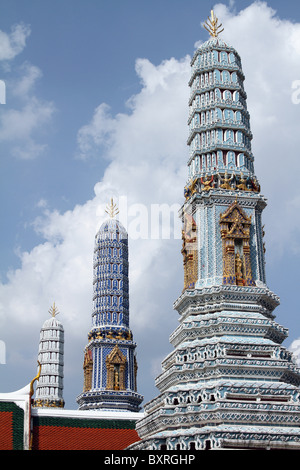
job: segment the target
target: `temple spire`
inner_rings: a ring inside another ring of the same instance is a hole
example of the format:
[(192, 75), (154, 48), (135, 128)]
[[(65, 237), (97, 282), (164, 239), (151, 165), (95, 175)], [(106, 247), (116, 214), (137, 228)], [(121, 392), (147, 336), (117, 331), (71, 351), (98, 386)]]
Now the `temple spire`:
[(211, 17), (208, 17), (207, 21), (203, 24), (203, 26), (209, 33), (212, 37), (217, 37), (220, 33), (224, 31), (224, 28), (220, 30), (220, 29), (222, 26), (222, 24), (218, 25), (218, 18), (214, 16), (214, 12), (215, 11), (211, 10)]
[(300, 371), (292, 354), (280, 344), (288, 337), (288, 330), (275, 322), (273, 312), (280, 300), (266, 285), (262, 214), (267, 203), (254, 174), (254, 157), (251, 150), (252, 135), (240, 56), (234, 48), (217, 37), (222, 26), (212, 12), (206, 28), (212, 36), (197, 49), (191, 62), (189, 129), (189, 179), (184, 191), (185, 199), (180, 212), (182, 223), (182, 249), (184, 272), (184, 288), (173, 305), (180, 317), (179, 324), (169, 338), (174, 349), (162, 362), (162, 373), (154, 380), (160, 394), (144, 406), (144, 417), (135, 424), (141, 440), (130, 446), (130, 450), (172, 451), (238, 449), (300, 449), (300, 412), (299, 401)]
[(37, 375), (36, 380), (40, 379), (36, 388), (35, 397), (33, 404), (34, 407), (44, 408), (55, 407), (64, 408), (63, 391), (64, 348), (64, 329), (62, 323), (56, 318), (59, 312), (54, 302), (49, 311), (51, 317), (45, 321), (40, 331), (40, 338), (38, 356), (39, 371)]
[(94, 275), (93, 282), (93, 302), (92, 327), (88, 335), (88, 343), (84, 352), (84, 384), (83, 391), (77, 398), (80, 410), (96, 409), (98, 410), (139, 411), (143, 397), (137, 393), (137, 364), (135, 351), (136, 347), (129, 324), (129, 297), (128, 234), (119, 220), (115, 217), (119, 212), (112, 198), (106, 209), (109, 218), (103, 222), (95, 238), (93, 266)]

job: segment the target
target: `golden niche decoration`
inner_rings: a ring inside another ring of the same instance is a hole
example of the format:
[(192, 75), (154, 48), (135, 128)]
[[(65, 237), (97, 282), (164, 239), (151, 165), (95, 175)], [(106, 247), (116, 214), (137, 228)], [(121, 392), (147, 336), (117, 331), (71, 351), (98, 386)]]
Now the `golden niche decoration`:
[(251, 215), (249, 218), (239, 205), (236, 200), (224, 213), (220, 215), (220, 220), (222, 244), (223, 268), (223, 284), (228, 284), (242, 286), (246, 286), (255, 285), (252, 275), (250, 253), (250, 237)]
[(194, 288), (196, 282), (198, 277), (198, 260), (197, 239), (196, 224), (192, 215), (185, 213), (184, 216), (184, 228), (182, 231), (182, 237), (183, 243), (181, 252), (183, 256), (184, 276), (184, 290), (190, 288)]
[(126, 358), (120, 350), (118, 346), (119, 345), (115, 345), (113, 349), (107, 357), (106, 359), (107, 377), (107, 383), (106, 390), (125, 390), (125, 376)]

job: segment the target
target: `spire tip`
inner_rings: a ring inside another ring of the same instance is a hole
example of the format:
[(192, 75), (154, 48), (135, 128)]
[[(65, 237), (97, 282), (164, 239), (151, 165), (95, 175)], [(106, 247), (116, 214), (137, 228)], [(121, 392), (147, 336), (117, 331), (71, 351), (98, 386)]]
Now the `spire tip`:
[(113, 199), (114, 198), (111, 198), (111, 202), (109, 206), (107, 206), (105, 212), (112, 218), (114, 218), (118, 213), (119, 215), (119, 211), (116, 204), (114, 204)]
[(203, 24), (204, 29), (206, 29), (212, 37), (217, 37), (220, 33), (224, 31), (224, 28), (220, 30), (220, 29), (222, 26), (222, 24), (218, 24), (218, 20), (219, 21), (217, 17), (215, 17), (214, 12), (215, 11), (211, 10), (211, 17), (208, 17), (207, 21)]

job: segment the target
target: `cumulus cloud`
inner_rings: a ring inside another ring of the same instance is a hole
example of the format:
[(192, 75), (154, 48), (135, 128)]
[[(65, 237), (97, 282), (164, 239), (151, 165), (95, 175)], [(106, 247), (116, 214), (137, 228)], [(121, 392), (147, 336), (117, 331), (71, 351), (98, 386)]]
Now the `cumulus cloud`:
[(0, 116), (0, 141), (16, 141), (29, 139), (32, 133), (42, 124), (48, 121), (52, 114), (53, 110), (52, 105), (47, 104), (43, 104), (36, 98), (32, 97), (30, 102), (26, 103), (24, 107), (20, 109), (9, 109)]
[[(19, 159), (34, 159), (43, 153), (46, 147), (46, 144), (38, 142), (37, 134), (49, 122), (55, 110), (54, 103), (39, 99), (34, 93), (35, 82), (42, 77), (42, 71), (37, 67), (25, 61), (16, 71), (13, 66), (13, 59), (23, 51), (26, 45), (26, 41), (31, 32), (30, 26), (22, 23), (13, 26), (9, 34), (0, 30), (0, 60), (7, 73), (7, 78), (5, 81), (5, 95), (9, 95), (9, 99), (5, 96), (5, 106), (1, 108), (0, 119), (0, 142), (9, 144), (14, 143), (10, 148), (11, 155)], [(12, 69), (18, 76), (18, 78), (13, 78)]]
[[(137, 59), (136, 64), (136, 71), (142, 85), (142, 89), (140, 93), (130, 98), (127, 102), (129, 113), (111, 116), (109, 106), (105, 103), (100, 104), (96, 109), (90, 122), (78, 131), (78, 144), (81, 157), (86, 159), (101, 149), (104, 157), (118, 162), (129, 161), (134, 164), (144, 156), (144, 162), (159, 160), (163, 155), (165, 160), (172, 155), (178, 144), (176, 136), (186, 134), (187, 107), (186, 107), (188, 92), (186, 85), (188, 78), (189, 57), (179, 61), (173, 59), (167, 60), (156, 67), (146, 59)], [(181, 149), (186, 153), (185, 144), (180, 140)], [(178, 93), (175, 101), (173, 92)], [(157, 113), (158, 105), (161, 112)], [(142, 152), (140, 157), (137, 152)], [(146, 107), (147, 113), (142, 107)]]
[(12, 27), (10, 34), (8, 34), (0, 30), (0, 60), (4, 61), (11, 60), (17, 55), (22, 52), (26, 44), (26, 40), (30, 34), (31, 30), (29, 25), (21, 24), (17, 24)]
[(5, 143), (13, 143), (11, 149), (11, 153), (14, 157), (27, 160), (36, 158), (44, 152), (46, 144), (38, 142), (38, 133), (45, 128), (45, 125), (49, 124), (55, 111), (55, 107), (53, 103), (39, 98), (35, 95), (34, 90), (36, 81), (42, 77), (42, 73), (39, 68), (26, 62), (19, 68), (19, 78), (8, 82), (8, 86), (11, 96), (15, 98), (14, 107), (11, 103), (11, 100), (7, 100), (6, 106), (1, 109), (0, 120), (0, 142)]
[(43, 102), (33, 96), (31, 100), (19, 109), (5, 109), (0, 116), (0, 142), (10, 143), (14, 143), (11, 150), (12, 155), (18, 158), (25, 159), (33, 159), (37, 157), (43, 152), (47, 145), (36, 141), (35, 133), (42, 129), (44, 125), (50, 121), (55, 109), (52, 103), (47, 102)]
[(12, 92), (15, 95), (27, 100), (34, 88), (35, 84), (42, 76), (42, 71), (38, 67), (27, 62), (24, 62), (20, 67), (19, 71), (20, 77), (17, 81), (13, 83)]
[(292, 351), (296, 362), (300, 368), (300, 338), (299, 338), (295, 340), (294, 340), (289, 347), (290, 351)]
[[(183, 200), (183, 189), (187, 175), (186, 162), (189, 155), (186, 144), (190, 67), (190, 56), (180, 59), (171, 58), (156, 66), (146, 59), (137, 59), (136, 71), (141, 83), (141, 91), (128, 100), (128, 111), (113, 116), (107, 103), (97, 104), (89, 122), (77, 132), (78, 154), (83, 159), (94, 157), (107, 159), (107, 165), (103, 178), (96, 184), (94, 198), (68, 212), (49, 211), (42, 203), (43, 215), (35, 221), (34, 228), (45, 241), (27, 253), (20, 253), (20, 268), (8, 274), (8, 283), (0, 285), (0, 323), (6, 332), (7, 354), (17, 361), (24, 350), (24, 341), (18, 341), (26, 331), (30, 339), (27, 369), (35, 356), (37, 348), (33, 332), (40, 329), (54, 298), (59, 309), (66, 332), (66, 347), (65, 394), (67, 398), (81, 392), (82, 380), (81, 371), (82, 351), (90, 325), (92, 304), (92, 256), (94, 235), (104, 218), (105, 205), (113, 195), (120, 207), (120, 217), (129, 231), (131, 325), (138, 347), (140, 392), (150, 399), (154, 393), (154, 377), (148, 372), (157, 369), (157, 364), (170, 349), (168, 342), (169, 335), (177, 325), (177, 313), (172, 311), (172, 303), (181, 292), (183, 278), (180, 239), (172, 232), (169, 240), (150, 236), (159, 224), (151, 212), (154, 206), (165, 204), (175, 210)], [(246, 77), (246, 88), (254, 138), (253, 147), (256, 163), (256, 172), (271, 203), (276, 205), (276, 218), (268, 217), (266, 223), (272, 230), (271, 244), (280, 246), (287, 251), (291, 248), (289, 231), (283, 232), (277, 221), (280, 217), (288, 223), (286, 208), (294, 199), (294, 205), (298, 204), (297, 184), (282, 198), (279, 193), (284, 175), (282, 162), (289, 156), (297, 172), (300, 166), (296, 151), (298, 147), (296, 125), (299, 121), (299, 110), (290, 100), (291, 81), (297, 78), (299, 59), (299, 25), (280, 20), (266, 4), (256, 2), (238, 14), (223, 5), (216, 6), (216, 13), (225, 27), (224, 38), (237, 49), (241, 56)], [(300, 225), (295, 219), (293, 231), (297, 234)], [(11, 125), (19, 126), (17, 118)], [(15, 347), (11, 353), (11, 341)], [(282, 245), (283, 236), (286, 242)]]
[(100, 146), (105, 145), (107, 150), (110, 139), (110, 137), (116, 130), (116, 120), (109, 115), (109, 106), (103, 102), (96, 109), (91, 122), (80, 129), (77, 136), (77, 140), (79, 151), (77, 156), (81, 159), (86, 159), (95, 155), (99, 155), (99, 150)]
[[(186, 127), (188, 90), (186, 86), (189, 76), (189, 57), (179, 61), (171, 59), (158, 66), (155, 77), (155, 67), (146, 60), (139, 60), (136, 68), (142, 83), (140, 93), (130, 99), (128, 113), (111, 116), (107, 105), (98, 105), (90, 122), (77, 132), (80, 151), (104, 146), (103, 156), (110, 162), (101, 181), (95, 187), (95, 198), (65, 213), (50, 211), (41, 203), (42, 215), (34, 222), (34, 230), (46, 240), (29, 252), (19, 254), (21, 268), (8, 274), (8, 283), (0, 285), (0, 317), (3, 327), (9, 336), (15, 334), (14, 325), (19, 323), (31, 338), (35, 329), (39, 330), (54, 299), (61, 312), (61, 318), (66, 330), (66, 361), (68, 369), (76, 369), (77, 389), (80, 394), (82, 383), (81, 371), (82, 351), (91, 324), (92, 298), (92, 260), (94, 236), (105, 216), (104, 208), (113, 195), (120, 207), (120, 217), (132, 236), (130, 240), (130, 267), (131, 325), (137, 339), (150, 329), (157, 339), (161, 336), (164, 352), (169, 350), (168, 340), (170, 324), (177, 325), (177, 319), (172, 310), (172, 302), (181, 288), (181, 267), (180, 240), (174, 237), (174, 227), (170, 234), (172, 240), (160, 239), (158, 229), (160, 204), (168, 204), (171, 208), (170, 217), (174, 226), (178, 220), (177, 213), (186, 177)], [(144, 369), (153, 344), (149, 335), (141, 354), (140, 369)], [(169, 257), (176, 259), (173, 271), (169, 273)], [(153, 272), (156, 279), (156, 295), (153, 296)], [(166, 326), (156, 333), (157, 324)], [(160, 360), (163, 355), (159, 347), (157, 353)], [(37, 344), (30, 357), (32, 361), (37, 348)], [(14, 351), (14, 358), (19, 361), (19, 355)], [(172, 281), (174, 287), (171, 291), (168, 284)], [(150, 377), (150, 381), (154, 387), (154, 377)], [(148, 318), (152, 319), (150, 328)], [(156, 236), (150, 239), (154, 231)], [(157, 115), (159, 107), (162, 111)]]

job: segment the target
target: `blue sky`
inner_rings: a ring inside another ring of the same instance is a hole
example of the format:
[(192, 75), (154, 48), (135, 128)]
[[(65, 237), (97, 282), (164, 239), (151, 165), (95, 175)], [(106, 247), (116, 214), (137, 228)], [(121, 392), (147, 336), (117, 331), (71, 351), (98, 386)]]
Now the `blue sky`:
[[(48, 310), (55, 299), (66, 333), (65, 397), (67, 407), (76, 407), (75, 399), (82, 389), (82, 353), (90, 326), (92, 303), (92, 260), (93, 238), (104, 215), (102, 208), (113, 194), (127, 198), (128, 204), (182, 203), (188, 151), (186, 144), (187, 129), (189, 61), (197, 41), (207, 39), (207, 32), (201, 27), (215, 4), (209, 1), (179, 0), (124, 1), (84, 0), (0, 0), (0, 78), (6, 82), (6, 105), (0, 105), (1, 190), (0, 339), (6, 344), (6, 364), (0, 364), (0, 392), (22, 388), (35, 375), (39, 330), (48, 315)], [(281, 305), (276, 311), (277, 321), (291, 330), (287, 346), (293, 343), (296, 351), (300, 331), (298, 315), (300, 192), (294, 179), (300, 166), (298, 160), (300, 105), (291, 102), (292, 83), (300, 79), (300, 6), (294, 1), (270, 1), (265, 3), (242, 1), (220, 3), (215, 9), (225, 27), (224, 36), (240, 53), (246, 78), (256, 171), (269, 203), (265, 212), (268, 286), (281, 297)], [(177, 325), (177, 314), (172, 309), (173, 302), (182, 290), (181, 240), (132, 240), (130, 244), (131, 285), (131, 324), (138, 346), (140, 392), (149, 400), (155, 396), (154, 380), (162, 359), (170, 350), (168, 337)]]

